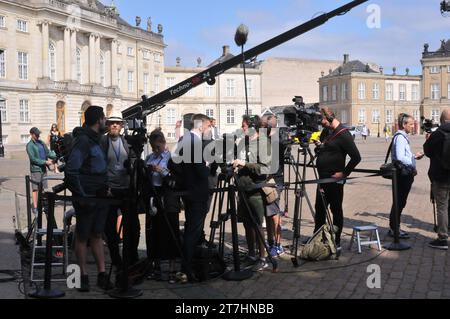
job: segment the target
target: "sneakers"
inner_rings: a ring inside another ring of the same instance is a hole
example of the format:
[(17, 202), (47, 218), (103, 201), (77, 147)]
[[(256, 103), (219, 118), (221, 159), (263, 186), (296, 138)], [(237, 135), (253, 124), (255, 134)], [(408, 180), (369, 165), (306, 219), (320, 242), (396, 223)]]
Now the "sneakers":
[(266, 261), (265, 259), (259, 259), (256, 264), (252, 267), (252, 271), (256, 272), (265, 270), (265, 269), (269, 267), (269, 265)]
[(80, 282), (80, 288), (78, 288), (78, 291), (81, 292), (88, 292), (90, 291), (89, 280), (89, 276), (87, 275), (81, 275)]
[(97, 279), (97, 286), (101, 289), (105, 290), (109, 290), (114, 288), (114, 286), (109, 280), (108, 275), (104, 272), (100, 273), (99, 272)]
[(279, 253), (278, 255), (278, 247), (274, 245), (273, 245), (271, 246), (270, 247), (269, 252), (271, 257), (278, 257)]
[[(402, 239), (408, 239), (410, 238), (409, 234), (401, 230), (400, 229), (399, 238)], [(388, 234), (390, 237), (394, 237), (394, 232), (391, 228), (388, 233)]]
[(429, 247), (437, 249), (446, 250), (448, 250), (448, 242), (447, 240), (437, 239), (428, 244), (429, 246)]
[(285, 251), (282, 245), (278, 245), (277, 247), (276, 245), (277, 254), (280, 256), (286, 253), (285, 252)]

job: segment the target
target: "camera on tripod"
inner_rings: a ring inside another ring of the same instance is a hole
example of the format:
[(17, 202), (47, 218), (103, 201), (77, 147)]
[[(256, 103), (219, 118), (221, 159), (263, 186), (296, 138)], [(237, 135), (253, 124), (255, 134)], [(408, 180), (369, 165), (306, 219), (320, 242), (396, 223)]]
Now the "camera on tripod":
[(421, 129), (427, 133), (430, 134), (434, 132), (439, 126), (439, 125), (434, 123), (433, 120), (429, 119), (426, 119), (423, 115), (421, 118)]
[(304, 102), (302, 96), (297, 96), (293, 99), (294, 105), (287, 107), (283, 110), (285, 128), (280, 128), (280, 139), (283, 144), (293, 144), (308, 145), (311, 141), (313, 134), (321, 131), (321, 122), (323, 117), (320, 111), (318, 103), (308, 106)]

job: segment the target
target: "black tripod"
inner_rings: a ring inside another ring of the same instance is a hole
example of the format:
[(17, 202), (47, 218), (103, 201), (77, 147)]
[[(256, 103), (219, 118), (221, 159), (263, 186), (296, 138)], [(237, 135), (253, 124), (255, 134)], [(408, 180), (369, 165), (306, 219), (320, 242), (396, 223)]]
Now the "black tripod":
[[(303, 203), (303, 198), (305, 198), (310, 209), (313, 219), (315, 219), (315, 212), (308, 195), (306, 191), (306, 187), (305, 183), (306, 179), (306, 169), (308, 166), (312, 166), (315, 178), (318, 179), (318, 174), (316, 169), (313, 165), (317, 155), (313, 154), (308, 144), (300, 144), (297, 153), (297, 158), (296, 162), (292, 153), (291, 145), (287, 148), (285, 158), (287, 158), (290, 165), (294, 170), (296, 176), (294, 192), (295, 196), (293, 227), (293, 239), (291, 252), (293, 251), (292, 263), (295, 267), (299, 267), (298, 258), (298, 253), (299, 241), (301, 237), (301, 226)], [(333, 230), (333, 220), (327, 204), (324, 193), (320, 189), (320, 183), (318, 186), (318, 192), (326, 211), (326, 220), (331, 229)], [(299, 168), (300, 164), (303, 168), (301, 173)], [(302, 154), (302, 162), (300, 162), (300, 157)], [(332, 236), (333, 240), (334, 242), (334, 236)]]

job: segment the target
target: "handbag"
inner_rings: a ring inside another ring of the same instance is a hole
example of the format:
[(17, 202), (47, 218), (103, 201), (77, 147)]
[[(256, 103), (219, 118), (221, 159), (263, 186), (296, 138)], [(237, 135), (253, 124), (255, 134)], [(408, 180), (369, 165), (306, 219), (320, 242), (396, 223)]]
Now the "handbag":
[[(262, 191), (264, 195), (264, 200), (267, 206), (268, 205), (272, 204), (275, 202), (279, 199), (278, 193), (276, 188), (275, 187), (271, 187), (265, 186), (267, 187), (262, 187)], [(271, 183), (275, 184), (275, 180), (273, 178), (269, 180), (269, 183)]]
[(401, 135), (396, 133), (393, 137), (387, 152), (384, 164), (380, 166), (380, 174), (383, 178), (388, 179), (392, 179), (393, 177), (393, 169), (396, 168), (399, 172), (399, 174), (403, 176), (413, 175), (417, 174), (413, 168), (409, 167), (398, 161), (396, 161), (389, 163), (388, 162), (389, 157), (392, 150), (393, 144), (396, 136)]

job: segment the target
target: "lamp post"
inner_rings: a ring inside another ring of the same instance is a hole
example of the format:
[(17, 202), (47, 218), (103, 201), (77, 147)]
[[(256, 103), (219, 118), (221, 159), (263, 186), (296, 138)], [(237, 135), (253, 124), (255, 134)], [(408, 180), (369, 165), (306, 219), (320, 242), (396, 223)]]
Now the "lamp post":
[(378, 123), (378, 132), (377, 137), (380, 138), (380, 120), (379, 117), (377, 123), (378, 121), (377, 125)]
[[(3, 123), (2, 115), (2, 111), (0, 108), (0, 158), (4, 158), (5, 155), (3, 142), (2, 127), (2, 121)], [(2, 105), (4, 104), (6, 100), (0, 94), (0, 105)]]

